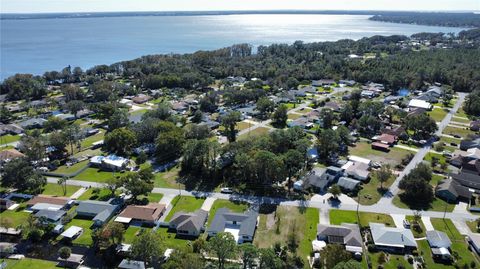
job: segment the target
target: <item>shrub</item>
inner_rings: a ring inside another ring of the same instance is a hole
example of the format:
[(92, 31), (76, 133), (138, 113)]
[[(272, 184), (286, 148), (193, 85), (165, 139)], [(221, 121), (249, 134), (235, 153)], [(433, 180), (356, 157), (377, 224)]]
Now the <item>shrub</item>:
[(409, 264), (413, 264), (414, 259), (413, 258), (412, 256), (409, 256), (408, 259), (407, 258)]

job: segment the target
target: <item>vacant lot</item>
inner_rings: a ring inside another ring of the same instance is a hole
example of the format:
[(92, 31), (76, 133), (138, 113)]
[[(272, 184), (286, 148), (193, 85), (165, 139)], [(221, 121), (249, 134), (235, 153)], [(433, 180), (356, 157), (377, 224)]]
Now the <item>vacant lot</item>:
[(75, 164), (70, 166), (64, 165), (60, 166), (55, 170), (54, 171), (55, 173), (64, 174), (71, 174), (83, 168), (88, 165), (89, 161), (88, 160), (84, 160), (86, 161), (79, 162)]
[(385, 152), (372, 149), (370, 144), (366, 142), (358, 142), (355, 147), (349, 147), (349, 154), (369, 159), (373, 161), (384, 163), (388, 163), (394, 166), (401, 163), (401, 160), (410, 153), (410, 151), (398, 148), (391, 148), (390, 152)]
[[(369, 222), (382, 223), (388, 226), (395, 226), (394, 222), (390, 215), (374, 213), (364, 212), (359, 212), (360, 226), (365, 227), (369, 226)], [(342, 223), (358, 223), (357, 211), (348, 211), (344, 210), (332, 209), (329, 214), (330, 214), (330, 223), (334, 225), (339, 225)]]
[(236, 129), (240, 131), (248, 128), (252, 126), (254, 126), (254, 124), (248, 122), (242, 121), (243, 122), (238, 122), (236, 125)]
[(0, 136), (0, 144), (6, 144), (14, 142), (19, 141), (21, 137), (20, 135), (11, 135), (7, 134), (7, 135)]
[(238, 140), (247, 139), (252, 136), (256, 136), (266, 134), (271, 130), (270, 128), (262, 127), (258, 127), (246, 133), (239, 136), (238, 139)]
[(200, 209), (202, 205), (205, 200), (204, 198), (198, 198), (187, 196), (177, 196), (172, 200), (171, 205), (173, 206), (172, 210), (169, 213), (165, 220), (167, 221), (170, 220), (173, 215), (177, 212), (183, 211), (184, 212), (193, 212), (198, 209)]
[(392, 176), (388, 181), (383, 183), (383, 188), (384, 189), (380, 188), (380, 184), (374, 172), (373, 174), (372, 172), (370, 180), (368, 183), (362, 184), (362, 189), (358, 193), (357, 200), (360, 204), (365, 205), (371, 205), (377, 203), (383, 195), (384, 193), (395, 180), (395, 176)]
[(311, 249), (311, 241), (315, 239), (316, 235), (316, 227), (319, 220), (319, 213), (318, 209), (310, 208), (302, 208), (285, 206), (281, 206), (276, 209), (276, 211), (268, 215), (261, 214), (260, 222), (255, 235), (254, 243), (257, 247), (266, 248), (273, 246), (277, 242), (285, 245), (289, 237), (294, 233), (299, 246), (297, 249), (297, 253), (301, 258), (306, 259), (310, 255)]
[(446, 116), (448, 112), (441, 108), (434, 108), (432, 111), (428, 112), (429, 116), (435, 120), (437, 122), (438, 122), (442, 121), (445, 116)]
[(178, 177), (179, 179), (179, 174), (180, 168), (177, 166), (165, 172), (155, 173), (154, 185), (155, 187), (166, 188), (185, 189), (185, 188), (184, 184), (177, 182)]
[[(3, 222), (8, 223), (11, 228), (16, 228), (25, 223), (25, 222), (30, 214), (28, 213), (23, 211), (23, 208), (20, 208), (16, 210), (6, 210), (0, 213), (0, 218)], [(6, 224), (1, 224), (4, 225)]]
[[(63, 186), (56, 184), (52, 183), (48, 183), (44, 186), (42, 194), (46, 195), (59, 196), (63, 196), (69, 197), (73, 194), (78, 190), (81, 188), (78, 186), (67, 185), (66, 188), (66, 194), (64, 195)], [(67, 183), (68, 185), (68, 180)]]
[(452, 135), (458, 135), (462, 137), (462, 138), (466, 138), (469, 135), (474, 134), (476, 133), (472, 131), (467, 128), (468, 127), (463, 128), (459, 128), (451, 126), (447, 126), (443, 131), (444, 134)]

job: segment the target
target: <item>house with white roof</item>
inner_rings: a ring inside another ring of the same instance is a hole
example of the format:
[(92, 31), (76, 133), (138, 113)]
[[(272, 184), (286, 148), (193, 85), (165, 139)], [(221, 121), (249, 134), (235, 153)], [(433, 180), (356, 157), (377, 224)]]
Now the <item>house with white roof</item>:
[(130, 161), (129, 159), (115, 155), (111, 154), (113, 155), (103, 156), (95, 156), (90, 159), (90, 164), (91, 166), (100, 168), (106, 170), (113, 171), (117, 171), (122, 170), (126, 168)]
[(430, 110), (433, 108), (433, 105), (430, 103), (426, 101), (418, 99), (411, 99), (408, 105), (409, 108), (419, 108), (423, 109)]
[(380, 249), (384, 251), (396, 253), (407, 253), (412, 250), (417, 248), (417, 244), (414, 237), (412, 232), (410, 229), (389, 227), (382, 223), (369, 223), (372, 239), (377, 249)]

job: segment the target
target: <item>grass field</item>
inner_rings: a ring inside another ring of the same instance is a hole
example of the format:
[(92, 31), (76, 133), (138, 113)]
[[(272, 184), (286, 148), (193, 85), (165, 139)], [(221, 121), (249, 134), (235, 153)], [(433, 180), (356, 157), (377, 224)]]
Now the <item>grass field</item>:
[(394, 197), (393, 201), (392, 201), (394, 205), (400, 208), (409, 209), (419, 210), (419, 209), (423, 210), (442, 211), (443, 211), (452, 212), (455, 206), (455, 204), (451, 204), (438, 198), (434, 198), (432, 202), (428, 207), (423, 208), (415, 207), (417, 206), (410, 207), (402, 201), (401, 200), (399, 196), (398, 195)]
[(432, 118), (437, 122), (438, 122), (442, 121), (445, 116), (446, 116), (448, 112), (441, 108), (434, 108), (432, 111), (428, 112), (428, 115)]
[(469, 124), (471, 121), (468, 119), (461, 117), (463, 118), (457, 117), (452, 117), (451, 122), (456, 122), (460, 123)]
[(449, 236), (452, 241), (456, 241), (458, 240), (462, 241), (464, 240), (464, 236), (460, 234), (450, 219), (432, 218), (431, 217), (431, 222), (435, 230), (443, 231), (444, 232)]
[(443, 131), (444, 134), (453, 135), (459, 135), (463, 138), (465, 138), (469, 135), (474, 134), (476, 133), (472, 131), (467, 128), (468, 127), (463, 128), (459, 128), (451, 126), (447, 126)]
[(374, 253), (368, 253), (369, 257), (372, 262), (372, 268), (394, 269), (403, 268), (407, 269), (411, 269), (414, 267), (410, 264), (409, 264), (405, 257), (405, 256), (400, 255), (388, 254), (389, 258), (387, 262), (383, 264), (382, 263), (382, 267), (379, 267), (378, 259), (380, 255), (381, 252), (376, 252)]
[(81, 141), (81, 147), (84, 148), (90, 147), (92, 146), (94, 142), (100, 141), (104, 139), (105, 132), (104, 130), (100, 130), (97, 134), (87, 137)]
[(386, 182), (383, 183), (383, 189), (384, 190), (380, 189), (380, 183), (375, 175), (376, 174), (372, 172), (371, 177), (369, 182), (365, 184), (362, 184), (362, 189), (359, 191), (356, 199), (360, 204), (365, 205), (372, 205), (378, 202), (383, 195), (383, 192), (388, 189), (389, 186), (395, 181), (395, 177), (393, 176)]
[[(32, 269), (36, 268), (47, 269), (54, 269), (62, 268), (56, 266), (57, 262), (42, 260), (37, 259), (25, 258), (26, 259), (18, 260), (14, 260), (6, 259), (7, 269)], [(0, 260), (0, 264), (2, 260)]]
[(178, 166), (177, 166), (168, 171), (159, 173), (155, 173), (154, 185), (155, 187), (166, 188), (185, 189), (185, 186), (182, 184), (177, 182), (178, 177), (180, 169)]
[(213, 204), (209, 212), (209, 215), (207, 223), (208, 228), (215, 215), (216, 211), (220, 208), (227, 208), (231, 211), (240, 213), (244, 212), (249, 208), (249, 204), (245, 203), (237, 203), (227, 200), (217, 199)]
[(94, 193), (95, 188), (89, 188), (88, 190), (81, 195), (78, 199), (79, 200), (95, 200), (104, 201), (109, 199), (111, 194), (112, 193), (108, 190), (103, 188), (99, 189), (98, 188), (99, 192), (98, 193)]
[(173, 215), (177, 212), (183, 211), (186, 212), (193, 212), (198, 209), (200, 209), (202, 205), (205, 200), (204, 198), (199, 198), (187, 196), (176, 196), (172, 201), (171, 203), (173, 207), (167, 216), (165, 220), (169, 221)]
[(12, 229), (18, 227), (24, 223), (27, 219), (30, 214), (26, 212), (23, 211), (23, 208), (16, 210), (6, 210), (0, 213), (0, 219), (4, 222), (8, 222)]
[[(413, 228), (412, 226), (411, 230), (415, 238), (421, 238), (426, 236), (425, 231), (426, 233), (426, 229), (424, 225), (422, 220), (421, 219), (417, 222), (420, 224), (421, 230), (422, 231), (418, 231), (414, 229)], [(413, 223), (414, 220), (414, 216), (410, 216), (412, 215), (404, 217), (411, 223)]]
[[(114, 176), (114, 173), (100, 170), (100, 169), (89, 167), (81, 173), (74, 177), (73, 179), (92, 182), (98, 182), (103, 183)], [(119, 176), (123, 174), (121, 173), (115, 173), (115, 176)]]
[(255, 125), (244, 121), (241, 122), (238, 122), (236, 125), (236, 129), (240, 131), (248, 128), (252, 126), (253, 126)]
[(410, 151), (398, 148), (391, 148), (390, 152), (385, 152), (372, 149), (370, 144), (363, 142), (358, 142), (355, 147), (349, 147), (349, 154), (365, 158), (371, 159), (371, 160), (383, 163), (388, 163), (394, 166), (400, 163), (403, 158), (412, 152)]
[(258, 127), (246, 133), (239, 136), (238, 139), (238, 140), (247, 139), (252, 136), (256, 136), (266, 134), (271, 130), (270, 128), (262, 127)]
[(289, 113), (288, 115), (288, 119), (293, 120), (300, 118), (302, 115), (297, 113)]
[[(329, 213), (330, 219), (330, 223), (334, 225), (339, 225), (342, 223), (358, 223), (357, 212), (355, 211), (348, 211), (344, 210), (332, 209)], [(369, 226), (369, 222), (383, 223), (388, 226), (395, 226), (394, 222), (390, 215), (373, 213), (365, 212), (359, 212), (360, 226), (365, 227)]]
[[(66, 195), (64, 195), (63, 188), (61, 185), (52, 183), (48, 183), (44, 186), (42, 194), (46, 195), (63, 196), (69, 197), (73, 194), (78, 190), (81, 188), (78, 186), (67, 185), (66, 188)], [(68, 180), (67, 183), (68, 185)]]
[(11, 135), (7, 134), (7, 135), (0, 136), (0, 144), (6, 144), (14, 142), (19, 141), (21, 137), (20, 135)]
[(89, 161), (90, 160), (84, 160), (86, 161), (79, 162), (73, 165), (69, 166), (64, 165), (60, 166), (55, 170), (54, 171), (55, 173), (66, 174), (71, 174), (83, 168), (88, 165)]
[(311, 241), (315, 239), (316, 235), (316, 227), (319, 220), (319, 213), (318, 209), (310, 208), (302, 208), (286, 206), (278, 206), (274, 214), (269, 217), (264, 214), (260, 215), (260, 220), (253, 243), (258, 247), (263, 248), (267, 248), (272, 246), (277, 242), (285, 245), (290, 234), (295, 233), (297, 236), (297, 242), (299, 242), (299, 246), (297, 249), (297, 253), (304, 261), (308, 257), (311, 251)]
[[(73, 219), (71, 222), (66, 225), (65, 230), (72, 226), (77, 226), (83, 228), (83, 232), (79, 237), (75, 238), (72, 242), (75, 244), (86, 246), (90, 246), (93, 243), (92, 238), (92, 230), (89, 228), (91, 227), (93, 223), (91, 220), (79, 219)], [(63, 237), (59, 236), (58, 237), (57, 239), (61, 239)]]
[(477, 228), (477, 221), (467, 221), (466, 223), (469, 228), (472, 231), (470, 232), (477, 233), (479, 232)]

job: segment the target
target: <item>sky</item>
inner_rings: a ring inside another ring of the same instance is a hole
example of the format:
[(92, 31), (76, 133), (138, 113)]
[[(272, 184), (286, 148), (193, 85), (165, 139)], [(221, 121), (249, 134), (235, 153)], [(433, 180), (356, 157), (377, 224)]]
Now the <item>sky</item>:
[(286, 9), (309, 10), (397, 10), (436, 11), (476, 11), (480, 10), (480, 0), (365, 0), (0, 0), (0, 13), (43, 13), (66, 12), (97, 12), (120, 11), (196, 11), (219, 10), (279, 10)]

